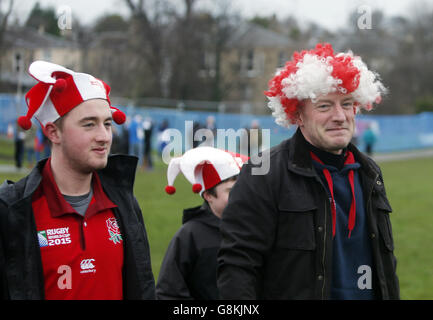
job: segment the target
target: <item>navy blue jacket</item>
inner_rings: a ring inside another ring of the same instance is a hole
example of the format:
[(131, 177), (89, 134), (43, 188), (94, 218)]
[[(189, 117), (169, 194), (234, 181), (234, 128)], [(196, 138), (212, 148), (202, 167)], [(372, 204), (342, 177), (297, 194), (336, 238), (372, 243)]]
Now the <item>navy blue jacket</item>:
[[(331, 299), (345, 299), (368, 300), (376, 298), (372, 287), (373, 271), (374, 272), (371, 245), (369, 239), (368, 228), (363, 193), (358, 171), (361, 165), (357, 162), (353, 164), (346, 164), (340, 169), (332, 165), (326, 163), (322, 158), (323, 165), (313, 160), (313, 164), (328, 192), (330, 198), (329, 186), (323, 173), (324, 168), (330, 171), (333, 183), (334, 199), (336, 206), (336, 232), (333, 241), (332, 275), (331, 294)], [(351, 169), (354, 173), (354, 189), (356, 204), (356, 213), (355, 226), (349, 238), (348, 223), (348, 215), (352, 200), (352, 195), (348, 175)]]

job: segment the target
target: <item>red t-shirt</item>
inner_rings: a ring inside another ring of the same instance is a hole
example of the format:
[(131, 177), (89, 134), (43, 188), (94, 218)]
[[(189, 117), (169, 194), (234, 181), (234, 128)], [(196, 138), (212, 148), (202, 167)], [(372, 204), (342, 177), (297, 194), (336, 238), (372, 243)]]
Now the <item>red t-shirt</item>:
[(112, 210), (116, 205), (110, 201), (103, 191), (98, 175), (94, 173), (92, 178), (93, 196), (84, 217), (78, 214), (64, 198), (57, 187), (51, 169), (49, 158), (42, 172), (42, 181), (32, 198), (32, 205), (35, 218), (41, 254), (45, 284), (45, 299), (64, 299), (85, 300), (96, 299), (103, 300), (123, 298), (122, 270), (123, 266), (123, 240)]

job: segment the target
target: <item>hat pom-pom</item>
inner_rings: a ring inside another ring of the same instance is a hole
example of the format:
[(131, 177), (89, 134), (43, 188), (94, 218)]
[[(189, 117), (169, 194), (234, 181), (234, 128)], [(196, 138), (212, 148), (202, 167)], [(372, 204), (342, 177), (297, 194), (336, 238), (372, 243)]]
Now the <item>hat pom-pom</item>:
[(65, 79), (59, 78), (61, 79), (57, 79), (54, 85), (54, 89), (55, 91), (60, 93), (61, 92), (66, 88), (67, 84)]
[(165, 188), (166, 193), (170, 195), (174, 194), (176, 192), (176, 188), (173, 186), (167, 185)]
[(25, 116), (20, 116), (17, 121), (19, 126), (23, 129), (25, 130), (29, 130), (31, 128), (32, 124), (30, 120)]
[(199, 193), (202, 189), (202, 185), (197, 183), (195, 184), (193, 184), (192, 189), (193, 192), (195, 193)]
[(119, 110), (116, 110), (112, 115), (114, 121), (118, 124), (123, 124), (126, 120), (126, 114)]

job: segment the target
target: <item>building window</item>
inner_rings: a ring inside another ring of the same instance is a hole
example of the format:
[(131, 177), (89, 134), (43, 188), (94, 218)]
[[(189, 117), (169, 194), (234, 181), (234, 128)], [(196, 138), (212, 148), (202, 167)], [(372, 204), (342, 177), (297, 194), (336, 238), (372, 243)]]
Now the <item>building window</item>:
[(43, 60), (47, 61), (51, 61), (52, 57), (52, 55), (51, 50), (47, 49), (44, 49), (43, 52)]
[(253, 71), (254, 69), (254, 50), (250, 49), (252, 50), (248, 50), (246, 58), (246, 68), (248, 72)]
[(264, 72), (265, 60), (265, 53), (259, 51), (258, 52), (251, 49), (246, 51), (242, 51), (239, 53), (240, 61), (240, 71), (241, 75), (251, 78), (256, 77)]
[(251, 49), (249, 50), (240, 52), (240, 71), (243, 76), (250, 77), (255, 77), (256, 75), (255, 56), (254, 51), (255, 50)]
[(216, 73), (216, 58), (214, 53), (210, 53), (205, 51), (201, 54), (199, 75), (202, 77), (211, 76), (209, 77), (214, 77)]
[(281, 50), (278, 54), (278, 58), (277, 67), (281, 68), (282, 66), (283, 68), (285, 64), (288, 59), (287, 58), (286, 52), (282, 51)]

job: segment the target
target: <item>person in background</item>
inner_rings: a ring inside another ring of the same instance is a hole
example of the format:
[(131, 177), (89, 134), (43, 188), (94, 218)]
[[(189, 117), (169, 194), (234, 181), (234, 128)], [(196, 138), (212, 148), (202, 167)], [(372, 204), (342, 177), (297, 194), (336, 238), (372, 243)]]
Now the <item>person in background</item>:
[(132, 119), (129, 125), (128, 131), (129, 133), (129, 154), (135, 156), (139, 159), (138, 162), (138, 167), (141, 168), (143, 164), (143, 143), (144, 137), (143, 122), (142, 115), (136, 114)]
[(35, 126), (33, 126), (25, 133), (24, 146), (25, 152), (27, 156), (28, 168), (32, 168), (35, 162), (36, 158), (36, 152), (35, 148), (36, 144), (36, 134), (37, 130)]
[(363, 141), (365, 145), (365, 151), (367, 155), (372, 156), (373, 152), (373, 148), (374, 146), (377, 141), (377, 137), (374, 131), (371, 124), (369, 124), (366, 129), (363, 133)]
[(198, 147), (188, 151), (181, 157), (172, 159), (169, 164), (167, 174), (169, 184), (166, 188), (166, 193), (173, 194), (175, 190), (173, 183), (178, 173), (182, 172), (193, 185), (193, 191), (200, 194), (204, 202), (199, 206), (183, 210), (182, 225), (171, 240), (162, 263), (156, 288), (157, 299), (165, 300), (172, 299), (218, 300), (218, 293), (216, 281), (216, 273), (217, 253), (221, 239), (219, 228), (220, 220), (227, 203), (229, 194), (236, 181), (237, 176), (243, 163), (248, 158), (211, 147)]
[(37, 118), (51, 144), (51, 156), (39, 162), (29, 175), (17, 182), (6, 181), (0, 187), (0, 294), (2, 299), (94, 300), (143, 299), (155, 299), (155, 288), (150, 259), (150, 252), (142, 213), (132, 191), (137, 161), (135, 157), (118, 155), (109, 157), (112, 140), (112, 121), (120, 124), (125, 121), (124, 113), (111, 105), (109, 97), (110, 87), (104, 82), (84, 73), (78, 73), (58, 65), (43, 61), (36, 61), (29, 66), (29, 74), (39, 82), (26, 95), (28, 114), (17, 119), (20, 127), (26, 130), (31, 129), (33, 117)]
[(117, 128), (114, 126), (112, 126), (112, 145), (110, 151), (111, 154), (117, 154), (121, 153), (122, 147), (122, 142), (121, 138), (122, 138), (118, 128)]
[(144, 135), (144, 141), (143, 139), (144, 144), (143, 148), (144, 152), (144, 161), (143, 163), (146, 170), (152, 170), (153, 168), (152, 153), (152, 140), (153, 126), (153, 122), (151, 118), (150, 117), (146, 117), (143, 123)]
[(23, 163), (23, 159), (25, 151), (24, 143), (26, 135), (25, 131), (19, 126), (17, 125), (16, 124), (15, 137), (14, 141), (15, 145), (14, 151), (15, 165), (19, 171), (22, 167)]
[(370, 71), (360, 57), (350, 52), (335, 54), (330, 44), (318, 44), (314, 49), (295, 52), (292, 58), (269, 82), (269, 90), (265, 92), (277, 123), (285, 128), (294, 123), (298, 127), (294, 136), (262, 154), (263, 161), (268, 161), (268, 173), (254, 174), (255, 164), (249, 163), (244, 166), (232, 191), (221, 222), (222, 243), (218, 256), (218, 287), (221, 299), (399, 299), (399, 287), (390, 218), (391, 208), (386, 195), (382, 174), (379, 166), (350, 143), (354, 130), (356, 114), (360, 108), (371, 110), (374, 103), (379, 103), (386, 90), (374, 72)]
[(195, 133), (199, 130), (204, 128), (202, 124), (198, 121), (197, 120), (193, 122), (192, 134), (193, 140), (193, 148), (194, 148), (198, 147), (201, 141), (199, 140), (194, 139), (195, 135)]
[(251, 156), (256, 155), (261, 152), (262, 144), (262, 128), (261, 130), (259, 120), (255, 119), (251, 121), (251, 125), (246, 129), (246, 138), (248, 142), (247, 151), (248, 149), (248, 154), (251, 158)]
[(44, 134), (43, 133), (42, 128), (39, 126), (37, 126), (35, 141), (35, 154), (36, 162), (39, 162), (45, 150), (45, 144), (44, 142), (46, 138)]
[(157, 142), (158, 144), (158, 154), (161, 156), (164, 149), (166, 145), (170, 142), (169, 127), (169, 123), (167, 119), (163, 119), (158, 128)]

